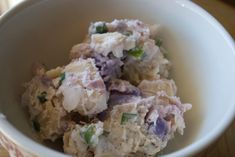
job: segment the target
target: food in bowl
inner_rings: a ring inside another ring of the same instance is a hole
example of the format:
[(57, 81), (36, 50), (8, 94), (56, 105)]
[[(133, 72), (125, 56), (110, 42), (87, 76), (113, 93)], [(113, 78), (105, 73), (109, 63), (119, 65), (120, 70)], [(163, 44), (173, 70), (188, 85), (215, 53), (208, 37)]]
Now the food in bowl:
[(89, 32), (84, 41), (72, 47), (70, 54), (71, 63), (49, 70), (42, 64), (38, 63), (34, 65), (33, 70), (34, 76), (31, 81), (25, 84), (25, 91), (22, 96), (22, 104), (27, 107), (30, 115), (30, 119), (34, 128), (41, 140), (49, 140), (54, 141), (63, 137), (63, 144), (64, 152), (78, 157), (93, 156), (97, 157), (112, 156), (122, 157), (133, 156), (154, 156), (166, 146), (168, 141), (173, 138), (176, 131), (183, 135), (185, 124), (183, 114), (193, 106), (190, 104), (185, 104), (181, 102), (179, 97), (176, 96), (177, 90), (174, 80), (169, 79), (170, 62), (164, 56), (161, 40), (157, 38), (158, 26), (145, 24), (139, 20), (115, 20), (109, 23), (101, 21), (92, 23), (89, 28)]

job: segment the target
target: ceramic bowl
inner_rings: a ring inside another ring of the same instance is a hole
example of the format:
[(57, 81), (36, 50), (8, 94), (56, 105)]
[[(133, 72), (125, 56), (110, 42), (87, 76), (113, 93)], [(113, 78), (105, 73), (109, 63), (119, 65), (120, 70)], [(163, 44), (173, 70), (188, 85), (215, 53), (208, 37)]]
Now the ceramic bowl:
[(50, 68), (68, 63), (68, 53), (71, 47), (75, 44), (81, 42), (87, 32), (87, 29), (91, 21), (103, 20), (107, 21), (124, 18), (139, 19), (147, 23), (154, 24), (159, 24), (163, 27), (159, 35), (164, 41), (163, 46), (167, 49), (169, 58), (172, 62), (172, 76), (175, 80), (178, 87), (178, 94), (182, 99), (183, 102), (188, 102), (193, 104), (193, 109), (185, 114), (186, 127), (184, 136), (176, 136), (161, 154), (166, 157), (179, 157), (192, 155), (204, 148), (219, 136), (234, 118), (235, 102), (235, 49), (233, 40), (223, 27), (210, 15), (202, 9), (190, 1), (184, 0), (104, 0), (100, 1), (82, 0), (31, 0), (20, 4), (12, 9), (1, 17), (0, 22), (0, 71), (1, 75), (0, 84), (0, 140), (2, 145), (9, 151), (12, 156), (65, 157), (66, 155), (56, 150), (45, 146), (36, 140), (29, 124), (27, 116), (20, 106), (20, 96), (22, 92), (22, 83), (30, 80), (30, 69), (33, 62), (38, 61), (45, 63)]

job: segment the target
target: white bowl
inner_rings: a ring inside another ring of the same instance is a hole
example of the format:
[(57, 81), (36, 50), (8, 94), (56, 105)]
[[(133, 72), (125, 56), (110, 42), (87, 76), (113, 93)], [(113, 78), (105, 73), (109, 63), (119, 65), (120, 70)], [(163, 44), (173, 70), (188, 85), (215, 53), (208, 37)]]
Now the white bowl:
[(154, 24), (154, 23), (161, 24), (163, 28), (160, 34), (164, 41), (164, 46), (169, 52), (169, 58), (173, 64), (172, 76), (176, 81), (179, 90), (178, 95), (182, 98), (183, 102), (188, 102), (193, 104), (193, 109), (186, 114), (186, 124), (185, 135), (176, 137), (163, 152), (163, 156), (169, 157), (174, 156), (189, 156), (199, 151), (204, 148), (221, 134), (233, 119), (235, 112), (235, 67), (235, 47), (232, 39), (222, 26), (211, 16), (198, 6), (187, 0), (104, 0), (100, 1), (78, 0), (31, 0), (20, 4), (1, 17), (0, 24), (0, 70), (1, 74), (0, 85), (0, 112), (2, 113), (0, 117), (0, 142), (13, 154), (17, 152), (25, 156), (60, 157), (65, 157), (66, 155), (46, 147), (36, 142), (28, 122), (26, 116), (20, 106), (20, 97), (22, 83), (30, 79), (30, 68), (32, 63), (36, 61), (44, 62), (49, 67), (54, 67), (68, 62), (68, 53), (71, 47), (82, 40), (87, 31), (87, 27), (91, 21), (103, 20), (110, 21), (116, 18), (131, 18), (143, 20), (144, 22)]

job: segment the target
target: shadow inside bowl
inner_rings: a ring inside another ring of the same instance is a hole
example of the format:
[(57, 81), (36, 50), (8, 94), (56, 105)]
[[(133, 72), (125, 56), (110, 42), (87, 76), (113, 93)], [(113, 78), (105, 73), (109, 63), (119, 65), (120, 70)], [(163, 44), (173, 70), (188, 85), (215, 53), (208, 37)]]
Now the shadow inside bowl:
[[(163, 28), (159, 34), (162, 38), (164, 42), (162, 46), (166, 48), (167, 54), (167, 58), (172, 62), (172, 68), (170, 72), (170, 77), (174, 79), (176, 83), (177, 89), (177, 97), (178, 95), (183, 103), (188, 103), (192, 104), (192, 109), (188, 111), (184, 114), (186, 128), (184, 130), (184, 135), (180, 135), (179, 133), (175, 133), (175, 137), (169, 141), (167, 146), (160, 154), (162, 155), (169, 154), (176, 151), (181, 149), (193, 143), (197, 138), (200, 131), (201, 125), (202, 127), (204, 117), (203, 112), (202, 102), (201, 98), (202, 98), (199, 87), (199, 83), (197, 79), (192, 74), (192, 70), (190, 66), (190, 62), (185, 54), (187, 54), (187, 47), (177, 41), (182, 41), (178, 35), (168, 27)], [(166, 40), (171, 38), (171, 41)]]

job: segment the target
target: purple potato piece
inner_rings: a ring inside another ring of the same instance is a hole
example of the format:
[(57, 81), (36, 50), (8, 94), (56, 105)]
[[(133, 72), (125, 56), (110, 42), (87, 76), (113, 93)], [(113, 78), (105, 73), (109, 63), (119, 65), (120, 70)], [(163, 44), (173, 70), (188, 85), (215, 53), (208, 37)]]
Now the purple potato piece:
[(125, 94), (117, 92), (112, 92), (110, 95), (108, 102), (108, 105), (111, 106), (112, 106), (120, 104), (132, 102), (139, 99), (139, 97), (134, 95), (127, 94), (123, 93)]
[(139, 89), (131, 84), (127, 81), (126, 80), (114, 79), (116, 80), (111, 80), (108, 86), (108, 90), (110, 91), (110, 95), (108, 103), (111, 106), (119, 104), (127, 103), (135, 101), (139, 99), (141, 94)]
[(140, 90), (138, 90), (140, 89), (136, 87), (131, 84), (128, 81), (124, 80), (116, 79), (111, 81), (109, 86), (108, 89), (109, 91), (114, 92), (118, 92), (124, 94), (135, 96), (140, 96), (141, 94)]
[(163, 118), (159, 117), (157, 118), (159, 119), (157, 119), (155, 124), (153, 123), (150, 124), (150, 129), (148, 129), (161, 139), (163, 140), (166, 136), (169, 130), (167, 123)]
[(103, 121), (101, 122), (105, 121), (108, 115), (108, 110), (105, 110), (97, 114), (97, 118), (101, 121)]
[(100, 73), (100, 74), (105, 82), (107, 82), (111, 80), (111, 79), (120, 78), (122, 74), (122, 70), (121, 67), (123, 64), (123, 62), (118, 58), (113, 57), (109, 55), (110, 56), (104, 56), (100, 54), (94, 54), (93, 57), (95, 60), (96, 67), (99, 69)]

